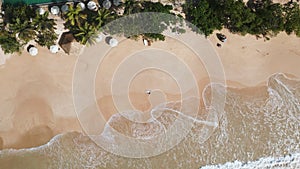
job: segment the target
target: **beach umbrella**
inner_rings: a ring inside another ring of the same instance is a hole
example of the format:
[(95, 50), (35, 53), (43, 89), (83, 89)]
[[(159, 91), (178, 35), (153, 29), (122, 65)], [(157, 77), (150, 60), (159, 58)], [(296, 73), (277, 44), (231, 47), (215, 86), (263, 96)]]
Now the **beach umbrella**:
[(62, 13), (65, 13), (69, 11), (69, 6), (66, 4), (62, 6), (61, 9)]
[(100, 34), (96, 36), (95, 41), (98, 43), (102, 41), (103, 39), (103, 38), (102, 34)]
[(145, 46), (149, 46), (148, 40), (144, 39), (143, 38), (143, 42)]
[(53, 6), (53, 8), (52, 6), (50, 10), (53, 15), (55, 15), (59, 14), (60, 10), (58, 6)]
[(60, 50), (59, 49), (58, 45), (54, 45), (50, 46), (50, 52), (52, 53), (56, 53)]
[(30, 55), (32, 56), (36, 56), (38, 53), (38, 49), (35, 47), (30, 47), (29, 52)]
[(39, 15), (43, 15), (46, 11), (42, 8), (38, 8), (37, 11)]
[(83, 2), (80, 2), (77, 4), (77, 8), (80, 8), (82, 12), (85, 8), (86, 8), (84, 3)]
[(122, 3), (121, 0), (113, 0), (113, 4), (116, 6), (118, 6)]
[(105, 0), (105, 2), (104, 0), (102, 4), (105, 9), (109, 9), (110, 8), (112, 4), (109, 0)]
[(97, 4), (93, 1), (89, 1), (87, 5), (87, 7), (89, 10), (93, 10), (93, 11), (97, 10)]
[(112, 47), (116, 47), (118, 44), (118, 40), (113, 38), (109, 40), (109, 45)]

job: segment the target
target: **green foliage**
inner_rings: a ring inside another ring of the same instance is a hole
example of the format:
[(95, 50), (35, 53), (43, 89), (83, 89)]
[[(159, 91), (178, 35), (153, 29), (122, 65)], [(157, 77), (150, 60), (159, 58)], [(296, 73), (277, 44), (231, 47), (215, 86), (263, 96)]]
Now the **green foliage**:
[(140, 3), (140, 2), (133, 0), (126, 0), (123, 4), (122, 6), (124, 7), (124, 15), (128, 15), (136, 13), (142, 12), (142, 7)]
[[(149, 39), (156, 40), (165, 40), (165, 36), (161, 33), (170, 27), (175, 32), (179, 33), (184, 32), (180, 29), (176, 29), (173, 27), (178, 21), (178, 19), (173, 19), (176, 17), (170, 17), (167, 15), (160, 15), (160, 17), (154, 18), (150, 15), (148, 19), (146, 14), (142, 17), (137, 15), (129, 18), (123, 23), (128, 26), (120, 25), (122, 32), (126, 37), (136, 39), (137, 36), (140, 35)], [(170, 5), (164, 5), (158, 2), (143, 1), (126, 0), (123, 5), (125, 10), (124, 11), (124, 15), (127, 15), (144, 12), (152, 12), (168, 14), (173, 15), (170, 11), (174, 8)], [(129, 27), (133, 28), (129, 30), (122, 29), (122, 27)], [(121, 32), (116, 30), (116, 27), (113, 32)], [(142, 33), (147, 32), (149, 33)]]
[(112, 11), (102, 8), (97, 11), (83, 10), (82, 12), (80, 8), (75, 8), (72, 6), (70, 6), (69, 10), (65, 15), (66, 20), (65, 27), (71, 31), (74, 35), (77, 41), (81, 43), (81, 44), (85, 44), (88, 42), (93, 43), (93, 38), (96, 32), (100, 29), (106, 24), (115, 18), (117, 16), (114, 14), (110, 12)]
[[(300, 13), (299, 4), (291, 2), (282, 5), (278, 3), (273, 3), (272, 0), (254, 0), (248, 1), (246, 5), (242, 0), (192, 0), (183, 5), (183, 11), (186, 15), (186, 19), (194, 25), (188, 25), (195, 31), (206, 36), (210, 35), (216, 29), (228, 28), (232, 33), (262, 35), (268, 40), (270, 36), (274, 36), (281, 31), (285, 31), (289, 34), (294, 33), (300, 37)], [(65, 27), (73, 33), (77, 41), (83, 44), (88, 42), (92, 43), (95, 33), (101, 29), (107, 33), (114, 34), (121, 34), (129, 38), (136, 38), (140, 36), (153, 40), (166, 40), (162, 34), (165, 30), (170, 29), (174, 32), (179, 33), (184, 33), (182, 21), (179, 17), (175, 17), (171, 12), (173, 6), (147, 1), (126, 0), (121, 6), (124, 10), (124, 15), (128, 15), (132, 16), (109, 26), (107, 24), (117, 18), (116, 11), (118, 7), (113, 8), (109, 10), (105, 9), (100, 9), (97, 11), (84, 10), (70, 5), (69, 11), (63, 16), (66, 20)], [(57, 39), (57, 35), (55, 33), (56, 25), (54, 20), (48, 18), (49, 13), (47, 11), (43, 16), (36, 13), (32, 7), (23, 4), (16, 6), (6, 5), (2, 7), (6, 15), (1, 14), (4, 20), (0, 24), (0, 44), (5, 53), (19, 52), (22, 47), (31, 40), (35, 40), (39, 45), (49, 47), (55, 43)], [(143, 17), (131, 14), (151, 12), (162, 13), (171, 15), (161, 15), (158, 17), (143, 15)]]
[(214, 30), (222, 28), (222, 24), (221, 19), (210, 5), (207, 0), (201, 0), (193, 2), (189, 2), (184, 5), (184, 11), (186, 15), (186, 19), (197, 27), (199, 29), (191, 28), (197, 31), (195, 32), (202, 33), (206, 36), (210, 35)]
[(160, 41), (164, 41), (165, 40), (165, 36), (161, 34), (151, 33), (147, 33), (143, 34), (145, 39), (154, 40), (155, 41), (159, 40)]
[[(6, 50), (7, 53), (20, 52), (20, 48), (27, 44), (29, 41), (34, 40), (40, 45), (49, 47), (55, 43), (57, 39), (57, 36), (54, 31), (56, 29), (55, 26), (56, 25), (54, 20), (48, 18), (49, 13), (47, 11), (43, 16), (36, 13), (32, 7), (24, 5), (14, 6), (15, 7), (8, 5), (4, 7), (5, 11), (4, 20), (2, 27), (2, 31), (1, 35), (2, 39), (1, 45), (2, 49)], [(12, 49), (6, 49), (10, 46), (12, 46)], [(7, 38), (7, 40), (4, 39)]]
[(35, 41), (41, 46), (45, 46), (49, 48), (51, 45), (55, 45), (55, 43), (58, 37), (57, 36), (54, 31), (50, 30), (46, 30), (38, 34), (36, 39)]
[(33, 19), (32, 23), (36, 29), (40, 31), (47, 30), (54, 30), (56, 25), (55, 21), (53, 20), (55, 19), (50, 19), (48, 18), (49, 14), (48, 10), (47, 12), (44, 13), (46, 14), (41, 15), (37, 14), (35, 18)]
[(50, 19), (48, 18), (49, 14), (49, 12), (44, 13), (46, 14), (41, 15), (37, 14), (35, 18), (33, 19), (32, 23), (38, 33), (36, 38), (35, 39), (36, 42), (41, 46), (45, 46), (49, 48), (52, 45), (54, 45), (58, 37), (57, 36), (55, 32), (56, 27), (55, 29), (56, 24), (54, 20), (55, 19)]
[(23, 5), (16, 6), (10, 5), (4, 5), (2, 10), (6, 11), (5, 12), (4, 21), (6, 24), (11, 23), (11, 24), (15, 23), (18, 18), (21, 22), (31, 20), (29, 19), (35, 17), (35, 12), (30, 6), (22, 4)]
[(67, 25), (69, 24), (71, 26), (76, 26), (74, 25), (81, 26), (79, 25), (86, 21), (87, 17), (87, 15), (82, 12), (80, 8), (81, 7), (76, 7), (75, 9), (72, 5), (69, 7), (69, 11), (66, 13), (66, 17)]
[(172, 13), (170, 11), (174, 8), (170, 5), (164, 5), (158, 2), (145, 1), (141, 3), (142, 10), (140, 11), (145, 12), (156, 12), (170, 14)]
[(255, 20), (251, 23), (250, 24), (250, 28), (249, 33), (257, 35), (257, 34), (261, 34), (265, 36), (267, 35), (271, 35), (273, 36), (280, 32), (284, 30), (284, 23), (283, 10), (282, 5), (278, 3), (274, 3), (270, 0), (265, 0), (267, 1), (262, 1), (255, 5), (253, 6), (256, 6), (252, 9), (254, 10), (256, 15)]
[(93, 21), (96, 28), (98, 29), (102, 28), (105, 24), (113, 20), (115, 17), (116, 16), (112, 15), (110, 11), (104, 8), (97, 10), (97, 12), (95, 16), (94, 14), (91, 18), (91, 21)]
[(266, 39), (270, 39), (266, 36), (275, 36), (281, 31), (285, 30), (288, 34), (294, 32), (299, 36), (300, 34), (300, 19), (299, 4), (289, 2), (283, 6), (278, 3), (273, 3), (272, 0), (264, 0), (248, 1), (247, 5), (241, 0), (200, 0), (198, 1), (190, 1), (184, 5), (184, 11), (186, 15), (186, 19), (195, 25), (198, 29), (193, 28), (198, 32), (206, 35), (207, 36), (211, 34), (215, 30), (224, 27), (228, 28), (232, 32), (244, 35), (248, 33), (255, 35), (263, 35)]
[(84, 44), (84, 45), (88, 42), (92, 44), (93, 42), (93, 38), (96, 32), (96, 28), (92, 25), (89, 25), (86, 21), (85, 24), (81, 26), (75, 28), (73, 32), (74, 32), (74, 35), (77, 40), (78, 41), (82, 44)]
[(287, 34), (291, 34), (293, 31), (299, 38), (300, 36), (300, 12), (299, 3), (298, 5), (295, 1), (294, 3), (289, 3), (285, 4), (284, 8), (285, 14), (285, 20), (284, 28), (287, 33)]
[(69, 5), (69, 10), (67, 12), (64, 17), (66, 18), (66, 22), (70, 22), (68, 23), (73, 26), (73, 24), (74, 26), (77, 19), (78, 21), (78, 15), (80, 14), (81, 10), (80, 8), (73, 8), (75, 7), (71, 5), (70, 7)]
[(22, 42), (22, 44), (24, 44), (28, 43), (28, 42), (36, 37), (36, 32), (33, 25), (30, 23), (32, 22), (25, 20), (23, 23), (18, 17), (13, 24), (9, 24), (9, 32), (11, 32), (13, 36), (17, 36)]
[(0, 45), (5, 54), (11, 54), (16, 52), (20, 52), (21, 50), (21, 44), (17, 41), (16, 37), (12, 36), (9, 32), (5, 31), (1, 31), (0, 34)]
[(216, 5), (216, 9), (218, 17), (222, 19), (222, 24), (223, 22), (224, 27), (228, 28), (231, 32), (238, 32), (244, 34), (245, 34), (249, 31), (248, 28), (248, 24), (252, 23), (254, 21), (255, 17), (255, 13), (252, 12), (250, 8), (248, 8), (242, 0), (224, 0), (226, 1), (221, 1)]
[(25, 45), (26, 44), (31, 40), (35, 39), (37, 35), (36, 31), (34, 29), (30, 28), (26, 29), (25, 29), (19, 32), (18, 37), (23, 43), (21, 43)]

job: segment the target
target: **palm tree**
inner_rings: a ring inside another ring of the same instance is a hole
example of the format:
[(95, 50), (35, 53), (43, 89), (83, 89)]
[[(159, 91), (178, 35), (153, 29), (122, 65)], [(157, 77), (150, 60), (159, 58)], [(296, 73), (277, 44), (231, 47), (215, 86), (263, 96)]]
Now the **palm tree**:
[(35, 12), (34, 12), (33, 8), (27, 5), (22, 4), (22, 5), (15, 6), (13, 5), (5, 5), (4, 7), (5, 15), (4, 19), (6, 23), (15, 23), (16, 19), (20, 19), (22, 22), (28, 20), (33, 17), (35, 16)]
[(5, 26), (4, 22), (0, 22), (0, 31), (3, 30), (5, 30)]
[(32, 23), (37, 31), (42, 31), (40, 32), (47, 30), (55, 30), (56, 28), (55, 29), (56, 24), (54, 20), (55, 19), (50, 19), (48, 18), (49, 14), (48, 10), (47, 12), (46, 12), (42, 15), (37, 14), (35, 18), (33, 19)]
[(39, 45), (43, 46), (47, 46), (48, 48), (52, 45), (54, 45), (56, 40), (57, 40), (58, 37), (57, 36), (53, 30), (51, 31), (52, 30), (48, 30), (44, 31), (38, 34), (36, 40), (35, 40)]
[(35, 38), (37, 33), (36, 32), (34, 29), (34, 28), (30, 22), (26, 20), (23, 23), (18, 17), (13, 24), (9, 24), (9, 29), (12, 34), (21, 40), (23, 40), (25, 44), (26, 43)]
[(69, 10), (66, 15), (67, 19), (66, 17), (66, 21), (70, 23), (72, 26), (77, 25), (79, 26), (81, 23), (81, 21), (85, 20), (87, 17), (87, 15), (81, 13), (81, 11), (80, 7), (75, 8), (72, 6), (70, 6)]
[(8, 32), (4, 30), (3, 29), (0, 33), (0, 45), (5, 54), (17, 52), (21, 52), (21, 47), (22, 45), (17, 41), (16, 37), (11, 34)]
[(99, 29), (108, 22), (114, 19), (114, 15), (111, 14), (109, 10), (102, 8), (103, 9), (99, 9), (97, 12), (97, 16), (96, 14), (95, 17), (92, 18), (96, 21), (96, 28)]
[(76, 28), (75, 27), (74, 34), (75, 38), (82, 44), (85, 45), (88, 41), (90, 44), (94, 43), (94, 38), (93, 38), (96, 32), (96, 28), (92, 25), (89, 25), (86, 21), (85, 24)]
[(18, 37), (18, 38), (24, 42), (24, 44), (28, 43), (29, 41), (35, 39), (35, 38), (37, 34), (35, 30), (31, 28), (27, 28), (29, 29), (24, 29), (24, 30), (19, 32)]

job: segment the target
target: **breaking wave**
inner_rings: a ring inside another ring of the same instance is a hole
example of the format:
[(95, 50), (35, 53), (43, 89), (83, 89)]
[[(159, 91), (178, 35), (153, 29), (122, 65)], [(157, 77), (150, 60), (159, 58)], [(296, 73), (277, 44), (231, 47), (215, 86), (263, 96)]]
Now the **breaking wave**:
[[(37, 148), (17, 150), (4, 150), (0, 152), (0, 164), (0, 168), (11, 160), (26, 161), (31, 160), (25, 164), (33, 167), (45, 168), (107, 168), (111, 169), (118, 168), (144, 169), (152, 168), (157, 169), (162, 168), (224, 168), (232, 166), (236, 168), (252, 168), (259, 164), (260, 168), (269, 168), (283, 160), (288, 161), (282, 166), (299, 166), (300, 140), (300, 81), (290, 78), (283, 74), (275, 74), (269, 78), (266, 86), (247, 88), (227, 88), (225, 94), (222, 86), (215, 84), (208, 86), (203, 93), (203, 108), (198, 113), (197, 117), (188, 116), (187, 109), (176, 110), (182, 102), (177, 102), (162, 104), (152, 111), (152, 117), (148, 124), (135, 123), (127, 120), (124, 116), (118, 115), (113, 116), (108, 123), (110, 127), (104, 130), (103, 136), (116, 146), (125, 144), (114, 132), (121, 133), (125, 136), (135, 138), (143, 141), (150, 146), (150, 150), (140, 150), (136, 147), (129, 147), (133, 153), (155, 150), (155, 144), (161, 141), (152, 138), (157, 138), (175, 123), (179, 122), (181, 127), (173, 130), (187, 133), (184, 138), (164, 153), (148, 158), (126, 158), (111, 153), (97, 146), (90, 138), (79, 133), (69, 133), (57, 136), (47, 144)], [(225, 109), (221, 109), (222, 107), (210, 105), (213, 94), (215, 99), (226, 95)], [(189, 131), (184, 131), (187, 124), (193, 124)], [(18, 168), (17, 164), (11, 161), (10, 168)], [(212, 87), (219, 90), (215, 93), (210, 92)], [(190, 103), (196, 100), (191, 99)]]

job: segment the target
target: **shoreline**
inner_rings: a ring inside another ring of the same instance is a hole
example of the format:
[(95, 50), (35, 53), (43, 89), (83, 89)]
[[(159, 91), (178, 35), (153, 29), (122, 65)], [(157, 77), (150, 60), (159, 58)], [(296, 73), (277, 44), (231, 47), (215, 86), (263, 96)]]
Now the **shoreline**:
[[(0, 153), (3, 151), (16, 151), (21, 150), (21, 151), (25, 150), (27, 151), (36, 150), (43, 147), (51, 145), (54, 141), (63, 135), (70, 133), (77, 133), (83, 135), (85, 135), (84, 131), (76, 129), (74, 130), (70, 130), (62, 132), (58, 132), (51, 137), (49, 137), (48, 141), (46, 141), (42, 144), (39, 143), (39, 144), (33, 146), (27, 147), (23, 147), (19, 145), (23, 145), (21, 144), (18, 145), (21, 147), (16, 148), (12, 147), (5, 147), (1, 149), (0, 148)], [(288, 75), (284, 73), (277, 73), (270, 75), (268, 79), (265, 80), (266, 84), (262, 84), (255, 86), (250, 87), (244, 86), (230, 85), (226, 85), (226, 89), (240, 93), (240, 94), (243, 93), (242, 95), (246, 93), (251, 93), (254, 89), (255, 91), (258, 89), (260, 90), (262, 88), (268, 87), (268, 85), (266, 85), (269, 81), (270, 78), (276, 75), (281, 75), (288, 80), (296, 81), (299, 82), (300, 80), (300, 78), (292, 75)], [(68, 118), (62, 119), (64, 118), (60, 119), (64, 122), (61, 123), (65, 123), (66, 121), (73, 120), (77, 121), (77, 119), (72, 118), (66, 119)], [(254, 95), (258, 94), (259, 95), (264, 94), (262, 93), (255, 93)], [(205, 88), (210, 85), (212, 84), (209, 84), (205, 86)], [(108, 121), (109, 119), (107, 118), (106, 120)], [(229, 83), (233, 83), (235, 82), (231, 82)], [(109, 115), (112, 116), (113, 114)], [(203, 98), (200, 99), (203, 100)], [(102, 99), (104, 98), (99, 98)], [(23, 140), (18, 140), (21, 141)]]
[[(1, 84), (0, 93), (3, 97), (0, 101), (1, 105), (7, 105), (0, 107), (0, 115), (5, 118), (0, 120), (0, 137), (3, 141), (3, 149), (9, 149), (13, 147), (22, 148), (22, 146), (11, 146), (19, 140), (27, 129), (42, 126), (48, 126), (50, 130), (46, 127), (44, 131), (50, 131), (54, 137), (59, 134), (74, 131), (83, 132), (77, 119), (73, 108), (72, 93), (72, 79), (74, 66), (76, 62), (77, 57), (72, 55), (58, 54), (51, 54), (47, 49), (41, 48), (38, 56), (32, 57), (25, 51), (21, 56), (13, 55), (0, 70), (0, 78), (3, 83)], [(229, 33), (228, 30), (215, 31), (208, 39), (214, 47), (220, 57), (223, 64), (226, 77), (226, 87), (241, 89), (244, 88), (254, 88), (266, 85), (269, 77), (277, 73), (282, 73), (294, 75), (298, 81), (300, 77), (300, 71), (296, 70), (300, 62), (300, 51), (296, 46), (300, 43), (300, 39), (293, 35), (288, 35), (281, 33), (265, 43), (262, 39), (256, 40), (254, 36), (249, 35), (243, 36)], [(48, 114), (48, 116), (34, 111), (47, 111), (43, 108), (37, 109), (33, 108), (35, 103), (27, 104), (27, 101), (36, 97), (41, 101), (45, 101), (45, 105), (49, 106), (51, 110)], [(126, 40), (124, 46), (127, 47), (116, 53), (124, 54), (124, 49), (128, 50), (132, 50), (144, 48), (141, 40), (135, 42), (131, 40)], [(225, 33), (229, 40), (220, 48), (214, 46), (218, 41), (214, 34), (218, 32)], [(156, 42), (152, 46), (163, 46), (167, 48), (177, 44), (168, 38), (165, 42)], [(205, 72), (199, 73), (197, 79), (199, 83), (207, 84), (209, 80), (205, 76)], [(14, 129), (13, 121), (17, 123), (29, 125), (24, 129)], [(27, 110), (27, 116), (21, 115), (15, 112), (20, 109)], [(33, 124), (29, 124), (22, 122), (26, 116), (29, 120), (36, 119)], [(50, 140), (41, 139), (44, 141), (35, 144), (36, 146), (46, 144)], [(44, 130), (38, 130), (33, 135), (43, 136), (40, 131)], [(105, 66), (113, 67), (110, 63)], [(43, 135), (48, 139), (50, 137)], [(46, 117), (50, 117), (50, 121)], [(198, 67), (197, 70), (202, 69)], [(35, 147), (33, 143), (32, 147)], [(130, 43), (134, 44), (128, 45)]]

